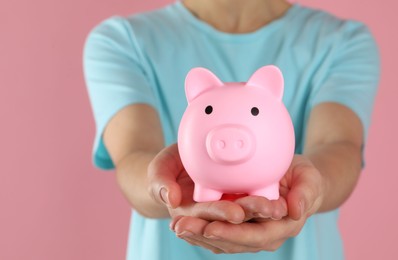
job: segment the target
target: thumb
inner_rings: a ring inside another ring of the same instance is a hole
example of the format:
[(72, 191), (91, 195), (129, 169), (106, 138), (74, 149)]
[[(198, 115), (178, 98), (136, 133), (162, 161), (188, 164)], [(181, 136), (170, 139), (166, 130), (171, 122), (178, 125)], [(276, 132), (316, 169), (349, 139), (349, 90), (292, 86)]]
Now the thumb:
[(153, 199), (158, 202), (164, 204), (168, 207), (175, 208), (179, 206), (181, 202), (181, 189), (179, 185), (176, 180), (179, 175), (184, 169), (179, 156), (177, 144), (174, 144), (170, 146), (163, 149), (151, 162), (148, 167), (148, 186), (149, 192)]
[(307, 217), (315, 212), (319, 208), (321, 199), (321, 182), (321, 176), (319, 172), (313, 165), (308, 163), (309, 164), (302, 164), (298, 165), (292, 169), (292, 175), (290, 181), (290, 190), (287, 195), (287, 199), (289, 215), (292, 219), (297, 220), (301, 219), (303, 217)]

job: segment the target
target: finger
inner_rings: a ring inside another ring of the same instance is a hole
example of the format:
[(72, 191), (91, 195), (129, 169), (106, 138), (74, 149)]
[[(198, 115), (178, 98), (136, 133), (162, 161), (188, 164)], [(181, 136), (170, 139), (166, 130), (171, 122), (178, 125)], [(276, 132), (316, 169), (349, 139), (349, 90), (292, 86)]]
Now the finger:
[(244, 222), (245, 214), (243, 209), (239, 205), (232, 202), (224, 201), (214, 201), (216, 202), (196, 203), (192, 203), (186, 206), (182, 205), (182, 206), (172, 210), (171, 215), (172, 217), (179, 216), (189, 216), (203, 219), (209, 221), (226, 221), (231, 223), (238, 224)]
[(278, 245), (278, 241), (283, 241), (288, 238), (296, 236), (301, 230), (305, 222), (305, 219), (299, 221), (295, 221), (285, 217), (284, 219), (276, 221), (271, 221), (259, 223), (248, 223), (246, 222), (239, 225), (234, 225), (223, 222), (213, 222), (208, 224), (205, 228), (204, 233), (204, 237), (220, 241), (227, 242), (256, 249), (256, 248), (260, 248), (264, 250), (271, 251), (275, 250), (275, 246)]
[(245, 214), (244, 210), (240, 205), (230, 201), (212, 201), (214, 202), (194, 203), (187, 215), (193, 216), (211, 221), (226, 221), (234, 224), (238, 224), (243, 222), (245, 218)]
[(176, 208), (181, 202), (181, 189), (176, 181), (177, 177), (184, 169), (182, 164), (178, 153), (178, 149), (176, 144), (170, 146), (165, 148), (153, 159), (148, 168), (149, 191), (153, 198), (160, 203), (164, 203), (169, 207)]
[(287, 203), (284, 197), (281, 196), (277, 199), (279, 200), (272, 200), (271, 202), (273, 206), (273, 213), (270, 219), (279, 220), (288, 215), (288, 208)]
[(203, 235), (204, 228), (211, 222), (206, 221), (202, 219), (191, 217), (181, 217), (175, 224), (175, 230), (177, 237), (181, 238), (194, 245), (200, 246), (204, 248), (208, 249), (215, 253), (227, 253), (250, 252), (254, 252), (260, 250), (258, 249), (250, 248), (245, 246), (234, 244), (227, 241), (219, 241), (212, 239), (205, 238)]
[(282, 196), (277, 200), (269, 200), (264, 197), (258, 196), (246, 196), (248, 197), (240, 198), (234, 202), (238, 204), (244, 209), (246, 216), (245, 220), (253, 219), (254, 218), (258, 218), (269, 219), (269, 218), (277, 220), (287, 215), (287, 205), (285, 200)]
[(322, 183), (321, 176), (319, 172), (316, 168), (309, 164), (298, 164), (293, 170), (294, 172), (291, 178), (291, 188), (287, 195), (287, 200), (289, 215), (291, 219), (298, 220), (303, 217), (307, 217), (315, 212), (313, 212), (314, 206), (319, 208), (321, 200), (321, 196)]
[[(189, 236), (187, 235), (192, 234), (196, 236), (201, 236), (218, 237), (213, 234), (209, 234), (208, 230), (205, 232), (207, 225), (214, 223), (200, 218), (189, 216), (178, 216), (171, 221), (170, 225), (170, 229), (174, 231), (175, 232), (177, 236), (179, 236), (183, 234)], [(220, 223), (226, 223), (221, 221), (220, 221)], [(231, 225), (236, 225), (234, 224), (228, 224)]]
[[(280, 247), (289, 236), (288, 235), (280, 236), (283, 238), (276, 238), (267, 242), (264, 239), (257, 243), (253, 243), (253, 236), (248, 234), (248, 238), (234, 240), (236, 235), (240, 236), (240, 234), (230, 234), (230, 238), (226, 236), (216, 236), (207, 234), (208, 227), (214, 224), (216, 222), (210, 222), (192, 217), (181, 217), (175, 225), (177, 236), (194, 244), (211, 250), (214, 252), (232, 253), (253, 252), (257, 252), (262, 250), (273, 251)], [(227, 224), (226, 231), (232, 226), (238, 226), (231, 224)], [(280, 230), (281, 226), (277, 226), (273, 229)], [(293, 223), (297, 226), (297, 221), (290, 221)], [(258, 230), (257, 225), (254, 229)], [(224, 230), (220, 232), (224, 234)], [(266, 234), (267, 236), (273, 234)], [(265, 234), (260, 231), (259, 233)], [(280, 224), (284, 226), (284, 223)]]
[(244, 209), (245, 215), (245, 219), (246, 221), (254, 218), (271, 218), (272, 216), (273, 207), (271, 201), (263, 197), (257, 196), (249, 196), (238, 199), (234, 202), (238, 204)]
[(172, 210), (172, 216), (191, 216), (201, 218), (206, 220), (213, 221), (219, 220), (220, 221), (226, 221), (232, 223), (238, 224), (243, 222), (245, 218), (245, 213), (242, 207), (236, 203), (229, 201), (223, 200), (219, 201), (203, 202), (198, 203), (193, 201), (192, 194), (188, 197), (184, 197), (181, 205), (177, 208)]
[(256, 248), (262, 248), (263, 244), (267, 243), (267, 240), (270, 234), (266, 233), (265, 227), (258, 223), (251, 223), (247, 222), (237, 225), (216, 221), (208, 224), (205, 228), (203, 232), (204, 237), (215, 242), (220, 242), (249, 247)]
[(169, 225), (169, 229), (174, 232), (175, 232), (175, 226), (178, 221), (185, 216), (175, 216), (177, 217), (173, 217), (170, 222)]
[(180, 217), (175, 221), (173, 229), (175, 232), (177, 237), (183, 239), (192, 245), (202, 247), (210, 250), (215, 253), (223, 253), (220, 249), (202, 241), (196, 239), (195, 237), (201, 237), (203, 231), (205, 227), (209, 222), (202, 219), (197, 218), (188, 216), (189, 217)]
[(182, 216), (184, 217), (179, 217), (175, 222), (173, 230), (174, 230), (177, 236), (181, 236), (184, 232), (187, 235), (191, 234), (198, 235), (202, 236), (205, 228), (210, 222), (203, 219), (198, 218), (190, 216)]
[[(191, 242), (202, 247), (209, 249), (214, 253), (223, 253), (227, 254), (244, 253), (253, 253), (258, 252), (262, 250), (261, 248), (255, 248), (247, 246), (239, 245), (232, 243), (218, 240), (210, 239), (200, 236), (193, 236), (188, 238)], [(183, 239), (187, 240), (187, 237)]]
[(215, 254), (219, 254), (224, 253), (222, 250), (207, 243), (203, 242), (191, 237), (185, 237), (181, 239), (183, 239), (192, 245), (197, 246), (201, 246), (199, 247), (205, 248), (211, 251)]

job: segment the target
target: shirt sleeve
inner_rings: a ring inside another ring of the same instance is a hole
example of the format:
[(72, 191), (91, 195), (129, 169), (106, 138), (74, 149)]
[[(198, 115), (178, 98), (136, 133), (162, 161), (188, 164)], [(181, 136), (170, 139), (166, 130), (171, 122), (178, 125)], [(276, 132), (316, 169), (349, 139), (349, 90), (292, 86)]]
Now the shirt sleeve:
[(109, 121), (119, 110), (128, 105), (138, 103), (144, 103), (155, 107), (155, 99), (146, 73), (141, 61), (143, 56), (136, 41), (130, 24), (123, 17), (112, 17), (99, 24), (88, 35), (84, 48), (83, 59), (84, 75), (93, 112), (96, 126), (96, 131), (93, 148), (93, 159), (94, 165), (102, 169), (114, 169), (113, 163), (106, 148), (103, 143), (102, 136), (104, 129)]
[(366, 26), (360, 23), (354, 22), (350, 22), (347, 27), (336, 47), (333, 56), (334, 57), (327, 69), (322, 80), (313, 83), (316, 86), (309, 105), (312, 107), (323, 102), (335, 102), (346, 106), (352, 110), (358, 116), (361, 121), (363, 126), (365, 140), (367, 136), (375, 97), (379, 80), (380, 69), (380, 65), (378, 49), (375, 41), (372, 35)]

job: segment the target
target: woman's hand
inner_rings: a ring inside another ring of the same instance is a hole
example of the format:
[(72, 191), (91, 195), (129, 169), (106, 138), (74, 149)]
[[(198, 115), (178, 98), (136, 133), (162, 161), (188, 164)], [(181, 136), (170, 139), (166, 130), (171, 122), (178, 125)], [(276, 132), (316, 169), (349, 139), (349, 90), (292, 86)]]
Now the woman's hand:
[(170, 216), (175, 219), (181, 216), (189, 216), (204, 220), (213, 221), (218, 220), (233, 223), (242, 223), (245, 218), (245, 213), (241, 206), (231, 201), (224, 200), (211, 202), (197, 203), (193, 200), (193, 195), (194, 183), (186, 172), (181, 162), (177, 145), (175, 144), (162, 150), (154, 159), (149, 166), (148, 174), (149, 192), (154, 199), (160, 203), (165, 204), (168, 208)]
[(293, 160), (289, 169), (280, 183), (281, 198), (276, 201), (269, 201), (263, 198), (250, 196), (236, 200), (235, 203), (241, 206), (246, 211), (246, 219), (251, 213), (253, 218), (258, 215), (252, 213), (265, 206), (270, 206), (270, 204), (275, 204), (270, 209), (282, 209), (287, 206), (289, 215), (279, 220), (271, 220), (268, 218), (255, 218), (250, 222), (245, 222), (238, 224), (233, 224), (221, 221), (215, 221), (207, 220), (191, 216), (180, 217), (172, 222), (171, 228), (175, 231), (177, 235), (191, 244), (200, 246), (211, 250), (216, 253), (233, 253), (267, 251), (273, 251), (277, 249), (289, 238), (298, 235), (305, 223), (307, 218), (316, 212), (322, 203), (325, 190), (325, 182), (319, 172), (309, 160), (305, 156), (296, 155)]
[(148, 179), (149, 191), (151, 195), (158, 203), (166, 205), (172, 219), (171, 226), (174, 226), (177, 220), (183, 217), (191, 217), (205, 221), (221, 221), (229, 223), (238, 224), (251, 219), (279, 219), (287, 215), (287, 207), (284, 198), (277, 201), (270, 201), (262, 197), (252, 196), (243, 197), (235, 201), (230, 200), (232, 196), (224, 196), (224, 200), (210, 202), (198, 203), (193, 200), (193, 194), (194, 184), (182, 165), (176, 143), (162, 150), (150, 164), (148, 172)]

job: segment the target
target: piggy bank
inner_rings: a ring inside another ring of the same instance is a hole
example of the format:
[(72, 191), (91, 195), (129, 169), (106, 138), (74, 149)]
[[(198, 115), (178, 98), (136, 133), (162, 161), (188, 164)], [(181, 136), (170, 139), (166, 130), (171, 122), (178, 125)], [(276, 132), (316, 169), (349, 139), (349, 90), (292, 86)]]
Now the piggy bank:
[(238, 194), (243, 193), (265, 197), (271, 200), (279, 199), (279, 182), (290, 166), (294, 153), (295, 142), (293, 125), (289, 114), (282, 101), (284, 82), (281, 71), (275, 66), (269, 65), (258, 69), (247, 82), (233, 82), (223, 83), (211, 72), (204, 68), (193, 68), (188, 74), (185, 81), (185, 89), (188, 105), (180, 123), (178, 134), (178, 148), (183, 166), (195, 184), (194, 191), (194, 201), (202, 202), (219, 200), (223, 194)]

